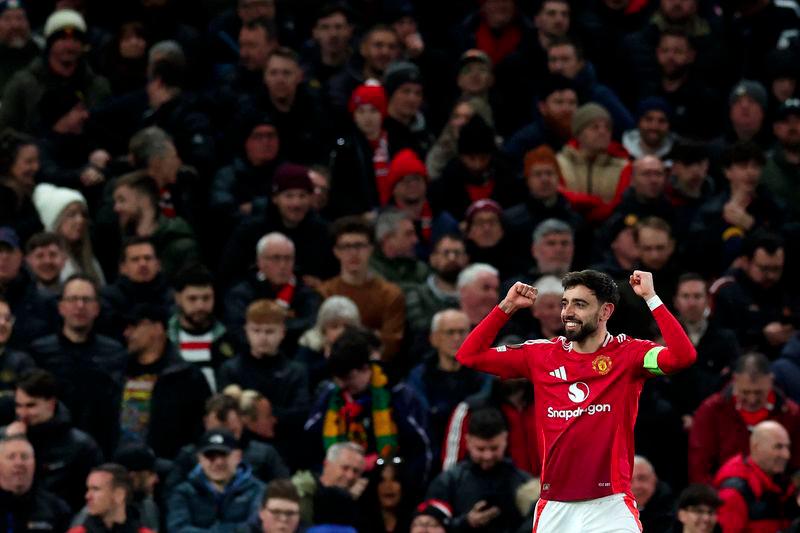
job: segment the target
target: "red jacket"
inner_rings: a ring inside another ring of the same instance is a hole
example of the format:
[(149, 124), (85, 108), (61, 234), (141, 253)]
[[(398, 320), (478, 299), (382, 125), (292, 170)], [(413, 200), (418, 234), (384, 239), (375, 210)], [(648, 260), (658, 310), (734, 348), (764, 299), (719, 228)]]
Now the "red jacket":
[[(693, 483), (710, 483), (714, 474), (727, 460), (736, 455), (749, 453), (750, 430), (737, 411), (731, 385), (720, 392), (709, 396), (696, 410), (689, 436), (689, 481)], [(792, 471), (800, 468), (800, 406), (776, 389), (776, 400), (767, 419), (776, 421), (783, 425), (789, 433), (792, 445), (792, 457), (788, 468)]]
[(715, 477), (714, 484), (723, 503), (718, 511), (718, 521), (724, 533), (774, 533), (789, 526), (791, 521), (786, 517), (786, 506), (794, 501), (794, 485), (790, 483), (779, 484), (757, 465), (742, 455), (736, 455), (725, 463)]

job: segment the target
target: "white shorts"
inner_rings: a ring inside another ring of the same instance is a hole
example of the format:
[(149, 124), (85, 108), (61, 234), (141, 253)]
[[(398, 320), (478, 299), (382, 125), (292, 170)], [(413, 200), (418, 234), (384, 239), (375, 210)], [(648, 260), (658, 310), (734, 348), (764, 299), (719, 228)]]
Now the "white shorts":
[(569, 533), (573, 532), (590, 533), (642, 533), (642, 526), (639, 520), (639, 513), (634, 499), (621, 493), (589, 500), (571, 502), (551, 501), (540, 499), (536, 506), (532, 533)]

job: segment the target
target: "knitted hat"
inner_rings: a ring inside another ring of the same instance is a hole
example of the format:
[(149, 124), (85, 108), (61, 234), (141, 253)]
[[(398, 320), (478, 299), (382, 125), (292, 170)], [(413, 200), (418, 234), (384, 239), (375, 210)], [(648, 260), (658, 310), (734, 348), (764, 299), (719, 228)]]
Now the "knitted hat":
[(348, 105), (348, 109), (351, 114), (361, 105), (371, 105), (379, 111), (384, 118), (387, 114), (387, 97), (384, 89), (377, 80), (371, 79), (358, 86), (352, 93)]
[(0, 0), (0, 15), (7, 10), (12, 9), (25, 9), (25, 3), (21, 0)]
[(643, 99), (638, 103), (637, 110), (637, 120), (642, 118), (647, 112), (656, 110), (663, 112), (669, 121), (672, 117), (672, 107), (665, 99), (656, 96), (652, 96)]
[(604, 119), (612, 124), (612, 118), (608, 111), (602, 106), (594, 102), (590, 102), (579, 107), (574, 113), (571, 124), (573, 136), (577, 137), (582, 131), (594, 121), (598, 119)]
[(748, 96), (752, 98), (764, 109), (766, 110), (768, 98), (766, 89), (760, 82), (756, 81), (743, 79), (733, 88), (729, 96), (729, 106), (732, 106), (741, 96)]
[(314, 187), (309, 175), (309, 169), (304, 166), (292, 163), (283, 163), (277, 169), (272, 181), (272, 194), (278, 194), (291, 189), (299, 189), (304, 190), (309, 193), (313, 193)]
[(555, 153), (550, 146), (544, 144), (536, 148), (527, 152), (524, 159), (524, 168), (525, 174), (526, 176), (531, 166), (535, 164), (548, 164), (554, 167), (560, 182), (563, 178)]
[(448, 531), (451, 524), (453, 514), (450, 505), (446, 502), (436, 499), (429, 499), (419, 504), (416, 509), (413, 518), (420, 516), (430, 516), (437, 520), (446, 531)]
[(19, 237), (16, 231), (12, 228), (8, 226), (0, 227), (0, 243), (10, 246), (14, 249), (20, 249), (20, 242)]
[(502, 215), (502, 207), (496, 201), (485, 198), (473, 202), (468, 208), (465, 215), (465, 220), (468, 226), (472, 223), (474, 216), (481, 212), (486, 211), (496, 213), (500, 218)]
[(458, 140), (458, 154), (491, 154), (495, 152), (497, 148), (494, 130), (486, 122), (483, 118), (478, 115), (474, 115), (460, 130)]
[(86, 200), (81, 193), (73, 189), (63, 187), (59, 187), (46, 183), (41, 183), (35, 187), (32, 198), (36, 209), (46, 231), (55, 231), (54, 225), (61, 213), (71, 204), (77, 202), (81, 204), (85, 207), (87, 204)]
[(420, 69), (413, 63), (406, 61), (399, 61), (391, 64), (386, 70), (384, 76), (384, 85), (387, 97), (389, 99), (398, 88), (405, 83), (412, 83), (422, 85), (422, 77)]
[(567, 90), (572, 90), (577, 94), (577, 88), (574, 81), (562, 75), (556, 74), (552, 74), (545, 77), (538, 86), (537, 95), (540, 101), (545, 101), (552, 93)]
[(270, 115), (266, 113), (254, 112), (256, 113), (245, 113), (239, 120), (239, 126), (237, 129), (240, 136), (240, 144), (243, 145), (250, 136), (255, 128), (259, 126), (266, 125), (275, 127), (274, 121)]
[(44, 31), (45, 38), (49, 41), (58, 33), (72, 31), (77, 32), (82, 37), (87, 32), (87, 27), (83, 16), (77, 11), (70, 9), (61, 9), (52, 13), (45, 22)]
[(428, 178), (427, 170), (424, 164), (413, 150), (409, 149), (403, 149), (397, 153), (390, 163), (388, 177), (388, 181), (390, 184), (390, 190), (393, 190), (396, 184), (405, 177), (411, 175), (419, 175)]
[(71, 90), (63, 90), (53, 89), (48, 91), (43, 95), (38, 104), (41, 120), (41, 125), (46, 129), (50, 128), (77, 105), (84, 102), (84, 98), (82, 92)]

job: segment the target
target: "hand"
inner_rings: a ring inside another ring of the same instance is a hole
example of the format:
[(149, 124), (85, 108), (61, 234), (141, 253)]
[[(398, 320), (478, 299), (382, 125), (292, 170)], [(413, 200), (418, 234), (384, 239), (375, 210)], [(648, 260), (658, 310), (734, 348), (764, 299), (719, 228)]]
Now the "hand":
[(353, 498), (355, 500), (359, 499), (368, 485), (368, 479), (364, 477), (361, 477), (350, 487), (349, 492)]
[(654, 288), (652, 273), (644, 271), (635, 270), (631, 276), (629, 282), (634, 292), (639, 296), (646, 300), (651, 298), (656, 295)]
[(418, 57), (424, 52), (425, 46), (422, 36), (418, 33), (413, 33), (408, 35), (405, 39), (405, 44), (406, 52), (409, 57), (414, 58)]
[(772, 346), (781, 346), (788, 342), (794, 332), (794, 329), (791, 325), (778, 322), (771, 322), (764, 327), (762, 331), (768, 343)]
[(103, 174), (95, 168), (90, 166), (84, 169), (80, 176), (80, 181), (84, 186), (89, 187), (103, 182), (105, 178)]
[(517, 310), (531, 307), (534, 303), (537, 295), (537, 289), (530, 285), (520, 282), (516, 282), (509, 290), (505, 298), (500, 302), (499, 307), (508, 314), (512, 314)]
[(724, 204), (723, 213), (723, 219), (730, 224), (749, 230), (754, 225), (755, 221), (754, 219), (739, 202), (732, 200)]
[(14, 421), (6, 427), (6, 431), (5, 432), (6, 436), (21, 435), (25, 435), (27, 430), (26, 424), (21, 421)]
[(692, 415), (684, 415), (681, 417), (682, 421), (683, 429), (688, 432), (691, 428), (693, 422), (693, 418)]
[(467, 521), (471, 527), (477, 529), (485, 526), (492, 520), (500, 514), (500, 510), (497, 506), (488, 507), (487, 501), (481, 500), (474, 505), (467, 515)]
[(99, 149), (92, 152), (89, 156), (88, 160), (90, 164), (99, 169), (104, 169), (110, 160), (111, 158), (110, 154), (105, 150)]

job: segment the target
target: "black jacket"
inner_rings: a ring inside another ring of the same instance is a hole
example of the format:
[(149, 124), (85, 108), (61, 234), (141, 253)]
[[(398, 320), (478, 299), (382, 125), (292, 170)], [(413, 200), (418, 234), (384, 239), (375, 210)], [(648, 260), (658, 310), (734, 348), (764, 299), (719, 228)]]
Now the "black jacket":
[(656, 490), (646, 505), (640, 509), (640, 520), (645, 531), (655, 533), (665, 533), (669, 530), (673, 521), (673, 515), (674, 497), (670, 488), (665, 482), (659, 481), (656, 486)]
[(27, 431), (27, 436), (33, 446), (36, 455), (37, 479), (41, 486), (63, 498), (75, 512), (81, 509), (85, 502), (86, 479), (91, 469), (102, 462), (102, 454), (95, 440), (86, 433), (73, 427), (68, 410), (62, 405), (58, 405), (53, 418), (46, 422), (30, 426)]
[[(25, 268), (21, 268), (16, 278), (6, 285), (0, 284), (0, 292), (8, 302), (12, 313), (16, 317), (13, 332), (8, 345), (19, 349), (26, 350), (30, 342), (37, 338), (47, 334), (54, 330), (57, 316), (53, 299), (37, 287), (36, 283), (31, 275)], [(0, 217), (2, 217), (2, 205), (0, 205)]]
[(34, 486), (27, 494), (17, 496), (0, 489), (0, 519), (3, 523), (6, 531), (16, 533), (40, 532), (45, 533), (57, 533), (66, 531), (69, 525), (71, 511), (64, 501), (47, 491)]
[(113, 284), (105, 286), (101, 291), (101, 313), (98, 322), (98, 330), (105, 334), (118, 339), (122, 339), (122, 334), (125, 327), (125, 315), (138, 304), (151, 304), (161, 307), (169, 317), (174, 303), (173, 292), (163, 275), (159, 273), (150, 283), (138, 283), (134, 282), (124, 275), (120, 275)]
[(87, 516), (83, 523), (70, 528), (69, 533), (152, 533), (152, 531), (141, 524), (138, 518), (138, 514), (134, 507), (129, 506), (126, 510), (126, 521), (121, 524), (114, 524), (112, 528), (108, 528), (100, 517), (94, 516)]
[[(161, 368), (152, 392), (150, 404), (150, 419), (147, 434), (147, 443), (158, 457), (173, 459), (184, 445), (195, 442), (203, 432), (203, 420), (205, 402), (211, 394), (206, 378), (197, 367), (181, 359), (173, 345), (168, 343), (161, 360), (154, 364)], [(136, 377), (132, 373), (137, 365), (129, 362), (128, 377)]]
[[(484, 471), (467, 457), (452, 468), (440, 474), (431, 484), (427, 492), (426, 499), (435, 498), (446, 502), (451, 506), (454, 518), (452, 532), (483, 531), (496, 533), (516, 531), (523, 520), (515, 504), (515, 495), (518, 488), (530, 479), (529, 475), (518, 469), (506, 458), (488, 471)], [(470, 528), (465, 517), (475, 504), (481, 499), (499, 507), (502, 513), (485, 528), (477, 530)]]
[[(333, 219), (347, 215), (359, 215), (377, 208), (380, 206), (375, 176), (373, 160), (373, 151), (368, 141), (361, 132), (351, 125), (347, 134), (336, 139), (335, 146), (330, 150), (329, 159), (329, 165), (331, 176), (329, 199), (327, 210)], [(388, 147), (390, 159), (396, 152), (390, 143)]]

